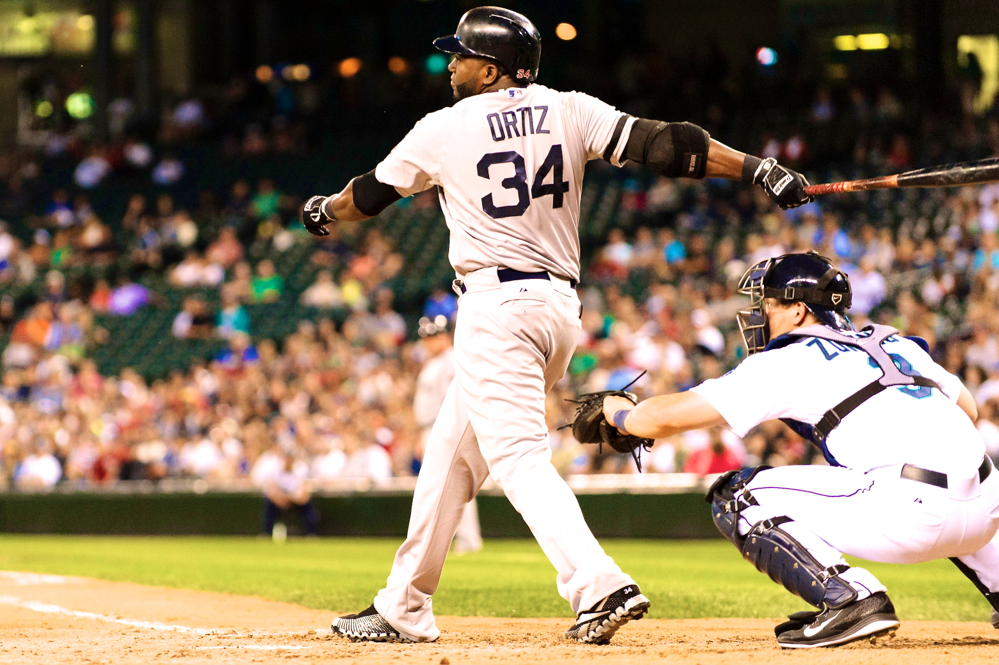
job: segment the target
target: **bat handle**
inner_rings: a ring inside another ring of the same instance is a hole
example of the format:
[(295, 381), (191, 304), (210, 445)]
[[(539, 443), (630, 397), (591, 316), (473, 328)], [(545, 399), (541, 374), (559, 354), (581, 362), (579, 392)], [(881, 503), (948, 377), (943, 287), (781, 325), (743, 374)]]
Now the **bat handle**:
[(834, 193), (864, 191), (878, 189), (885, 189), (898, 188), (898, 175), (892, 175), (863, 180), (845, 181), (833, 183), (808, 186), (804, 188), (806, 195), (813, 196)]
[(804, 188), (805, 194), (809, 196), (813, 196), (844, 192), (857, 191), (852, 187), (853, 181), (841, 182), (808, 186)]

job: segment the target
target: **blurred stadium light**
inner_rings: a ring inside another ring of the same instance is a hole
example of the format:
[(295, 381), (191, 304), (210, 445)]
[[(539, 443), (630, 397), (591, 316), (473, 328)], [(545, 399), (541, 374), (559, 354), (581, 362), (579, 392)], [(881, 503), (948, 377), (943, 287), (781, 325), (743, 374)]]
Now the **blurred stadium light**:
[(999, 90), (999, 38), (995, 35), (963, 35), (958, 38), (957, 46), (958, 56), (958, 67), (970, 71), (973, 57), (981, 71), (981, 83), (979, 91), (973, 102), (976, 113), (983, 114), (992, 108), (996, 94)]

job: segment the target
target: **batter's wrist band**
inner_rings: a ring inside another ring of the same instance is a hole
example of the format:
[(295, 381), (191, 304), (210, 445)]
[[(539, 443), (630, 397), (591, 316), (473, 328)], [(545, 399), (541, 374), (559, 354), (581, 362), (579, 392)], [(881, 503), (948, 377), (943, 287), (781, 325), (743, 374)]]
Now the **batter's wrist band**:
[(763, 160), (757, 157), (747, 154), (745, 157), (741, 175), (741, 181), (754, 185), (756, 176), (757, 170)]
[(617, 411), (613, 416), (612, 421), (615, 427), (619, 430), (625, 433), (628, 433), (625, 427), (625, 420), (631, 409), (623, 409)]
[(331, 221), (337, 221), (336, 217), (332, 210), (331, 203), (334, 197), (335, 196), (331, 195), (324, 200), (320, 206), (320, 211)]

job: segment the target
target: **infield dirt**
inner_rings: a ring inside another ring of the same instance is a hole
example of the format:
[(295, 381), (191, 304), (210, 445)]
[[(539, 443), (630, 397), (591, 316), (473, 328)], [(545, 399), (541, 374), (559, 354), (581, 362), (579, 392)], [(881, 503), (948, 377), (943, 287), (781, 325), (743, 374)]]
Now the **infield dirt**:
[(776, 646), (771, 629), (778, 619), (644, 620), (627, 625), (609, 646), (576, 645), (559, 637), (570, 622), (565, 619), (526, 619), (438, 617), (442, 635), (437, 643), (409, 645), (354, 643), (329, 635), (329, 621), (337, 614), (257, 598), (155, 587), (71, 577), (0, 573), (0, 663), (112, 663), (233, 664), (287, 661), (367, 664), (500, 665), (507, 663), (583, 664), (614, 663), (637, 664), (671, 662), (704, 665), (730, 665), (735, 662), (833, 664), (867, 663), (899, 665), (941, 663), (994, 663), (999, 634), (987, 623), (905, 622), (893, 640), (882, 639), (875, 647), (866, 642), (831, 650), (782, 651)]

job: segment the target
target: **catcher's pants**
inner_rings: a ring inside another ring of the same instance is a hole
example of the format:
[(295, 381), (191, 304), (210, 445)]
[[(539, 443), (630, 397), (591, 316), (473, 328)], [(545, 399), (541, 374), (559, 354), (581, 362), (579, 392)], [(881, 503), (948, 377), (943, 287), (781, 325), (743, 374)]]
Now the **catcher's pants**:
[(495, 267), (468, 274), (463, 283), (467, 290), (461, 297), (455, 335), (456, 374), (432, 431), (416, 486), (407, 539), (398, 551), (386, 586), (375, 598), (374, 607), (393, 627), (412, 639), (433, 640), (440, 636), (432, 612), (431, 595), (436, 591), (447, 552), (465, 507), (489, 474), (518, 510), (557, 571), (557, 589), (576, 612), (590, 607), (611, 593), (634, 582), (606, 555), (586, 525), (576, 498), (552, 465), (545, 415), (545, 396), (566, 370), (580, 330), (578, 297), (566, 281), (558, 278), (499, 282)]
[[(996, 469), (980, 484), (977, 469), (969, 469), (966, 478), (948, 474), (948, 489), (900, 477), (902, 465), (893, 465), (864, 473), (841, 467), (791, 466), (765, 470), (758, 473), (746, 487), (759, 504), (742, 509), (740, 517), (740, 531), (743, 535), (758, 521), (780, 516), (789, 516), (794, 520), (781, 526), (825, 567), (845, 564), (841, 553), (883, 563), (915, 563), (934, 559), (956, 557), (973, 570), (991, 591), (999, 591), (999, 473)], [(841, 576), (857, 590), (859, 599), (886, 588), (868, 571), (854, 566)]]

